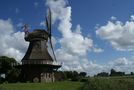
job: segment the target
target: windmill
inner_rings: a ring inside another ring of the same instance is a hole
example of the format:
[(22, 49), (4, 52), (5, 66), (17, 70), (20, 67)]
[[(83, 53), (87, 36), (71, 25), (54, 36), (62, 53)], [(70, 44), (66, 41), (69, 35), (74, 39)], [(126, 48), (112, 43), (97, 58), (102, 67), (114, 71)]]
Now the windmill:
[[(41, 29), (35, 29), (31, 32), (28, 32), (28, 30), (27, 25), (24, 25), (24, 30), (26, 35), (24, 39), (25, 39), (25, 41), (29, 42), (29, 45), (27, 50), (24, 56), (21, 61), (22, 61), (22, 65), (17, 67), (19, 67), (23, 70), (21, 70), (22, 76), (22, 80), (27, 81), (35, 82), (33, 81), (35, 80), (36, 82), (37, 78), (39, 82), (54, 82), (55, 80), (55, 74), (54, 76), (55, 71), (57, 71), (61, 66), (62, 65), (54, 64), (53, 61), (55, 61), (57, 62), (52, 43), (52, 32), (51, 25), (52, 27), (51, 20), (51, 11), (49, 7), (48, 17), (47, 15), (45, 22), (46, 20), (46, 24), (47, 30)], [(49, 43), (52, 50), (52, 53), (54, 57), (53, 59), (52, 57), (49, 53), (47, 47), (48, 40), (49, 38)]]
[(55, 52), (54, 54), (54, 49), (52, 43), (52, 25), (51, 20), (52, 22), (52, 15), (50, 7), (48, 11), (48, 16), (46, 18), (46, 23), (47, 31), (49, 35), (50, 44), (54, 58), (54, 59), (57, 63)]

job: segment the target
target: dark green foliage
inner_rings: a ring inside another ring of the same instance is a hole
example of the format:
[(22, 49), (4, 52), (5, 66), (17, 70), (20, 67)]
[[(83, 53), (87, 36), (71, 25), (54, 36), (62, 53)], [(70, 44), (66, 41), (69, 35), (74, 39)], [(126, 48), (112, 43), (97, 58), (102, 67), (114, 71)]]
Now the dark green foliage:
[(134, 75), (133, 71), (132, 73), (131, 71), (130, 75)]
[(77, 81), (79, 80), (79, 75), (77, 71), (57, 71), (59, 72), (55, 72), (55, 76), (58, 81), (66, 80)]
[(109, 75), (109, 74), (105, 72), (100, 72), (102, 73), (98, 73), (97, 76), (106, 77), (110, 76)]
[(71, 71), (65, 71), (64, 73), (66, 74), (68, 79), (69, 79), (73, 78), (73, 72)]
[[(11, 58), (4, 56), (0, 56), (0, 75), (3, 74), (5, 74), (5, 78), (2, 78), (1, 76), (0, 82), (8, 81), (9, 82), (17, 82), (19, 74), (20, 74), (20, 70), (19, 70), (13, 66), (18, 65), (17, 61), (13, 58)], [(4, 79), (4, 80), (3, 81), (3, 79)]]
[(14, 68), (10, 70), (7, 75), (6, 80), (10, 83), (14, 83), (18, 81), (19, 79), (20, 70), (15, 68)]
[(88, 82), (88, 78), (82, 78), (81, 77), (80, 82)]
[(55, 76), (57, 81), (69, 80), (73, 81), (77, 81), (81, 80), (81, 79), (86, 77), (86, 72), (82, 72), (78, 73), (77, 71), (57, 71), (56, 73), (55, 71)]
[(110, 77), (111, 76), (124, 76), (125, 74), (125, 72), (118, 72), (113, 69), (111, 69)]
[(55, 75), (56, 81), (62, 81), (67, 79), (67, 77), (65, 73), (61, 71), (57, 71), (56, 73), (55, 71)]
[(85, 78), (87, 73), (86, 72), (82, 72), (78, 73), (77, 71), (57, 71), (56, 73), (55, 71), (55, 76), (57, 81), (69, 80), (72, 81), (79, 81), (84, 78)]
[(86, 77), (87, 73), (85, 72), (81, 72), (80, 71), (79, 76), (84, 77)]
[[(2, 77), (0, 77), (0, 84), (4, 82), (6, 80)], [(0, 88), (0, 90), (1, 90), (1, 89)]]
[(78, 81), (79, 79), (79, 75), (77, 71), (73, 71), (72, 73), (72, 77), (71, 80), (74, 81)]
[(9, 72), (7, 71), (13, 68), (13, 64), (14, 65), (17, 63), (15, 59), (14, 58), (10, 58), (5, 56), (1, 56), (0, 59), (0, 74), (5, 73)]
[(78, 81), (80, 77), (79, 78), (79, 73), (76, 71), (64, 71), (65, 75), (66, 75), (68, 80), (74, 81)]

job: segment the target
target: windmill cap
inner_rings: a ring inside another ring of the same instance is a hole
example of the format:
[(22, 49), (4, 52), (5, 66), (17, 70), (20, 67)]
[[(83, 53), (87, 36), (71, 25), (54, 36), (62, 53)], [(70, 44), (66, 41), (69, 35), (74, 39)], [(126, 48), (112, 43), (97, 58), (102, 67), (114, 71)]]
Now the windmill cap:
[(48, 40), (49, 34), (45, 29), (36, 29), (31, 32), (29, 33), (28, 34), (25, 38), (26, 41), (41, 40)]

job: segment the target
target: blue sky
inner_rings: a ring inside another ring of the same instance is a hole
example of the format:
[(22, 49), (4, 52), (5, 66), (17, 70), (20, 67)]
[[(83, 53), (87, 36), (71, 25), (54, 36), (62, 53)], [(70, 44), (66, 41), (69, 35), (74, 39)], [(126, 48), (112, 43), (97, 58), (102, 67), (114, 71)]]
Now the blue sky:
[(119, 57), (124, 57), (124, 56), (129, 58), (130, 57), (133, 55), (133, 52), (123, 52), (114, 50), (108, 43), (102, 40), (95, 35), (95, 28), (96, 24), (103, 25), (105, 25), (109, 19), (113, 16), (117, 17), (117, 19), (123, 22), (129, 20), (130, 16), (134, 14), (133, 0), (100, 0), (83, 0), (85, 1), (78, 0), (80, 1), (72, 0), (70, 2), (70, 4), (72, 7), (73, 12), (72, 13), (72, 21), (74, 25), (78, 23), (80, 23), (83, 29), (82, 30), (83, 33), (85, 33), (89, 32), (89, 35), (90, 33), (95, 43), (100, 47), (104, 49), (104, 52), (102, 53), (97, 54), (95, 53), (91, 53), (89, 54), (89, 58), (92, 58), (92, 60), (97, 60), (97, 62), (102, 63), (108, 62), (108, 60), (112, 60)]
[[(86, 57), (89, 61), (91, 61), (96, 65), (100, 65), (104, 66), (110, 62), (117, 60), (120, 58), (124, 58), (129, 61), (133, 61), (134, 56), (133, 47), (134, 45), (130, 45), (130, 47), (124, 46), (125, 49), (121, 48), (123, 47), (121, 43), (117, 43), (119, 42), (114, 38), (107, 39), (107, 38), (106, 34), (102, 35), (107, 29), (106, 28), (102, 30), (101, 27), (104, 26), (106, 27), (108, 25), (108, 21), (110, 21), (114, 23), (113, 27), (116, 27), (116, 24), (113, 22), (119, 21), (124, 24), (122, 25), (120, 24), (122, 27), (125, 26), (126, 21), (132, 22), (130, 20), (130, 19), (133, 14), (134, 16), (134, 0), (67, 0), (62, 0), (67, 3), (66, 4), (67, 7), (71, 7), (71, 19), (72, 29), (70, 30), (75, 31), (76, 25), (80, 25), (82, 34), (79, 34), (85, 37), (90, 36), (90, 39), (93, 40), (93, 47), (89, 48), (94, 48), (98, 49), (99, 48), (103, 51), (96, 53), (93, 49), (91, 50), (87, 50)], [(18, 32), (18, 31), (22, 32), (21, 27), (21, 25), (26, 24), (24, 23), (29, 24), (30, 30), (31, 32), (33, 29), (40, 28), (46, 28), (40, 25), (40, 23), (44, 21), (45, 15), (46, 15), (47, 7), (45, 3), (50, 1), (42, 0), (1, 0), (0, 7), (0, 20), (6, 20), (10, 19), (12, 26), (13, 24), (14, 29), (14, 33)], [(58, 31), (58, 23), (59, 25), (58, 19), (53, 26), (53, 34), (55, 38), (60, 40), (61, 37), (62, 39), (62, 35), (60, 31)], [(59, 49), (62, 44), (57, 42), (55, 49)], [(118, 47), (112, 44), (113, 42), (119, 45)], [(111, 20), (111, 17), (118, 18), (115, 20)], [(96, 31), (100, 32), (98, 33), (100, 34), (96, 34)], [(98, 28), (94, 28), (98, 25), (99, 25)], [(122, 37), (126, 36), (124, 35), (124, 33)], [(132, 32), (132, 36), (134, 35)], [(130, 49), (132, 50), (128, 50), (128, 48)], [(116, 30), (117, 28), (113, 29)], [(132, 30), (134, 30), (133, 27)], [(115, 34), (116, 33), (112, 34), (115, 35)], [(59, 0), (54, 0), (57, 1)], [(130, 29), (125, 29), (128, 30)], [(134, 43), (129, 43), (132, 44)]]

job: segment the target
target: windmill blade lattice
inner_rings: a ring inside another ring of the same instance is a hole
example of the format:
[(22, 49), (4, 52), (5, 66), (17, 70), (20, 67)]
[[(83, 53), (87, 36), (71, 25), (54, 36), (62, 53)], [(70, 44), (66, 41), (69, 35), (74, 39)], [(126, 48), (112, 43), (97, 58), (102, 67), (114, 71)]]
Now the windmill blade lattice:
[(54, 58), (55, 61), (57, 61), (56, 58), (56, 54), (55, 56), (54, 49), (52, 43), (52, 37), (51, 24), (51, 11), (49, 7), (48, 17), (47, 15), (46, 20), (47, 30), (49, 34), (50, 44)]

